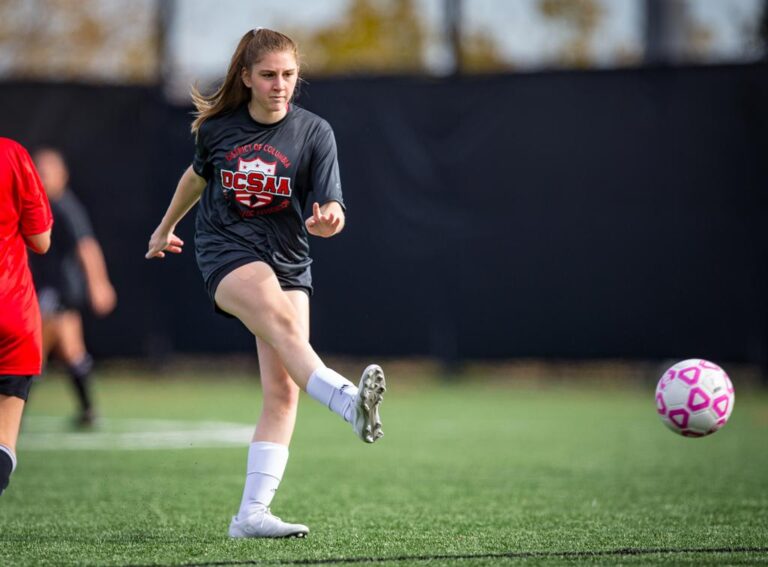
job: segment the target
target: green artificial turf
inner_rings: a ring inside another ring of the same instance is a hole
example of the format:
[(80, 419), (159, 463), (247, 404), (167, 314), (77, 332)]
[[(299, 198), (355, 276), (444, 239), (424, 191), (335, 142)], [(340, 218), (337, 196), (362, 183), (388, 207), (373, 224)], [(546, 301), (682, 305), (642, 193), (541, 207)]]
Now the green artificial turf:
[[(65, 384), (55, 377), (35, 386), (19, 444), (19, 466), (6, 493), (0, 499), (0, 565), (148, 565), (329, 564), (430, 565), (567, 564), (756, 564), (768, 562), (768, 396), (763, 392), (738, 392), (733, 416), (723, 431), (704, 439), (686, 439), (669, 432), (656, 417), (652, 386), (620, 389), (564, 382), (524, 386), (489, 384), (480, 376), (455, 384), (424, 383), (415, 387), (411, 375), (389, 375), (389, 392), (382, 408), (386, 437), (372, 447), (361, 443), (335, 415), (303, 395), (288, 470), (271, 509), (286, 520), (307, 523), (312, 531), (306, 540), (229, 540), (225, 531), (240, 500), (248, 437), (240, 448), (231, 443), (215, 447), (200, 446), (201, 433), (223, 422), (248, 426), (257, 417), (260, 393), (255, 380), (184, 374), (168, 377), (112, 372), (97, 384), (103, 422), (94, 433), (73, 433), (65, 420), (73, 405)], [(171, 428), (188, 448), (124, 449), (109, 436), (139, 432), (139, 445)], [(71, 443), (85, 435), (102, 441), (102, 448), (73, 449)]]

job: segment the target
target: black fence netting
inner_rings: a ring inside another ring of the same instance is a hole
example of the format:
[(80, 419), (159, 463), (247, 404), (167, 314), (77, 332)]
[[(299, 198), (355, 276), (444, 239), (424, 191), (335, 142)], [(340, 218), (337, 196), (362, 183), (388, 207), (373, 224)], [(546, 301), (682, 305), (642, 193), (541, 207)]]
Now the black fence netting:
[[(767, 199), (768, 185), (768, 65), (741, 66), (531, 74), (445, 80), (394, 78), (314, 80), (305, 85), (299, 103), (327, 119), (335, 129), (348, 214), (346, 231), (329, 241), (314, 239), (312, 341), (320, 351), (343, 354), (434, 355), (446, 360), (527, 356), (588, 357), (705, 357), (763, 363), (768, 345)], [(109, 319), (89, 321), (91, 348), (100, 355), (153, 355), (168, 352), (228, 352), (252, 349), (252, 340), (238, 323), (213, 314), (194, 261), (192, 215), (180, 224), (179, 233), (188, 244), (184, 255), (150, 262), (143, 259), (148, 237), (163, 213), (181, 173), (191, 161), (190, 109), (170, 106), (155, 89), (5, 83), (0, 86), (0, 133), (32, 147), (43, 144), (61, 147), (70, 163), (72, 187), (89, 209), (119, 295), (119, 307)]]

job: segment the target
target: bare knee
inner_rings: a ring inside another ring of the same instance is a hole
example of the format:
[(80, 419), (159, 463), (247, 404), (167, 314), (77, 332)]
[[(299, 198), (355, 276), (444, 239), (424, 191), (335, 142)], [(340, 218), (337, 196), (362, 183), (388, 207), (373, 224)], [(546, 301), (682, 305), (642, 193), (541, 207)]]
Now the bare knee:
[(286, 373), (275, 380), (271, 380), (268, 386), (264, 386), (264, 411), (274, 414), (289, 414), (294, 412), (298, 404), (300, 390), (291, 378)]
[(298, 318), (294, 312), (282, 309), (274, 309), (271, 319), (272, 323), (271, 328), (271, 345), (276, 348), (293, 346), (298, 343), (306, 341), (305, 332)]

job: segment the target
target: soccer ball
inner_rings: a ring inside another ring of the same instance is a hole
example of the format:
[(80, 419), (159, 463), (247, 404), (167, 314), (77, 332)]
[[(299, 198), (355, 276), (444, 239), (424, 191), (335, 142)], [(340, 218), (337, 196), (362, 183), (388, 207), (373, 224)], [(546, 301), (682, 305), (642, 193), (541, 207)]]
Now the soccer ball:
[(732, 382), (724, 370), (712, 362), (700, 359), (689, 359), (677, 363), (669, 368), (659, 380), (656, 390), (656, 403), (657, 411), (664, 424), (674, 432), (687, 437), (701, 437), (714, 433), (724, 426), (732, 413), (735, 397)]

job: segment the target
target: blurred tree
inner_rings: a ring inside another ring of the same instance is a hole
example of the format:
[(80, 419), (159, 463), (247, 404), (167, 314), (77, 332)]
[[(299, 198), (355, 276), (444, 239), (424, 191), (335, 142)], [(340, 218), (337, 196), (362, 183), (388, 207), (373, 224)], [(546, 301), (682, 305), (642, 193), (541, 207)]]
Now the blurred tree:
[(539, 0), (538, 9), (544, 18), (562, 25), (571, 36), (570, 40), (566, 42), (559, 55), (562, 64), (569, 67), (591, 67), (594, 63), (594, 56), (592, 52), (592, 42), (596, 31), (604, 15), (603, 6), (596, 0)]
[(298, 38), (305, 58), (308, 74), (330, 74), (344, 72), (418, 72), (425, 68), (423, 54), (426, 32), (411, 0), (352, 0), (346, 14), (332, 25), (310, 32), (295, 29), (288, 34)]
[(444, 0), (446, 35), (453, 58), (453, 67), (450, 74), (458, 74), (465, 72), (485, 73), (507, 71), (513, 68), (511, 61), (505, 61), (501, 55), (491, 33), (479, 28), (468, 33), (463, 25), (464, 20), (462, 12), (465, 4), (465, 0)]
[(461, 43), (461, 55), (462, 71), (467, 72), (485, 73), (507, 71), (512, 70), (515, 66), (509, 61), (505, 61), (501, 55), (496, 43), (491, 36), (480, 31), (463, 35)]
[[(290, 30), (289, 34), (298, 38), (306, 61), (306, 71), (310, 74), (367, 73), (415, 73), (426, 72), (425, 56), (426, 44), (431, 39), (414, 0), (352, 0), (345, 15), (336, 22), (326, 27), (310, 32), (303, 30)], [(460, 49), (461, 71), (483, 71), (501, 70), (506, 68), (491, 37), (483, 33), (461, 34)]]
[[(646, 16), (646, 62), (651, 63), (665, 63), (741, 61), (750, 61), (763, 54), (760, 36), (760, 11), (768, 5), (765, 1), (749, 3), (726, 0), (706, 4), (697, 0), (645, 0)], [(729, 36), (736, 36), (736, 40), (727, 40)]]
[(156, 82), (159, 74), (159, 27), (157, 23), (157, 0), (148, 0), (128, 2), (105, 2), (97, 0), (0, 0), (0, 74), (20, 78), (37, 79), (114, 81), (140, 83)]
[(714, 32), (710, 26), (694, 20), (688, 20), (684, 28), (685, 53), (684, 54), (686, 59), (701, 60), (706, 60), (712, 49), (715, 37)]

